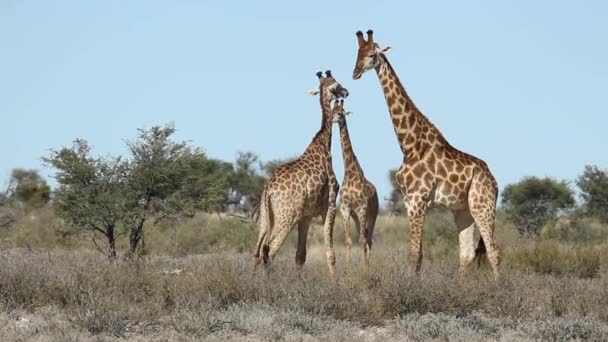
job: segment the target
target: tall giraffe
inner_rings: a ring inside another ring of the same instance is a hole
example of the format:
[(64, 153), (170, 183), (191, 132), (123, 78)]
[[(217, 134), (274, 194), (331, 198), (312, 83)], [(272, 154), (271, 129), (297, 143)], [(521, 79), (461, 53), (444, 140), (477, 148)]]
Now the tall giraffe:
[[(413, 267), (418, 273), (422, 259), (422, 230), (427, 209), (433, 205), (443, 207), (452, 211), (459, 233), (460, 256), (459, 273), (464, 272), (475, 258), (483, 252), (487, 252), (489, 262), (496, 277), (498, 276), (499, 250), (494, 236), (495, 216), (497, 193), (497, 182), (484, 161), (451, 146), (438, 129), (417, 108), (406, 92), (385, 54), (391, 48), (382, 48), (373, 41), (373, 32), (369, 29), (366, 42), (361, 31), (356, 32), (359, 48), (352, 79), (358, 80), (365, 71), (375, 69), (384, 93), (396, 135), (404, 157), (402, 165), (396, 174), (396, 179), (404, 196), (410, 228), (410, 271)], [(478, 249), (475, 248), (474, 229), (477, 225), (481, 236)]]
[(307, 148), (299, 158), (278, 167), (271, 178), (265, 185), (261, 201), (260, 214), (260, 232), (253, 255), (256, 265), (262, 260), (266, 265), (273, 259), (289, 232), (297, 223), (298, 229), (298, 242), (295, 260), (298, 267), (302, 267), (306, 259), (306, 242), (308, 229), (313, 217), (321, 215), (324, 223), (324, 238), (327, 262), (331, 276), (335, 273), (335, 252), (333, 246), (333, 228), (336, 211), (336, 199), (339, 187), (332, 165), (331, 146), (332, 120), (330, 102), (336, 99), (348, 96), (348, 91), (336, 81), (328, 70), (323, 78), (322, 72), (316, 73), (320, 83), (320, 102), (322, 113), (321, 127)]
[(375, 187), (370, 181), (365, 178), (364, 173), (353, 150), (346, 121), (346, 117), (347, 113), (344, 108), (344, 99), (339, 102), (336, 101), (332, 109), (334, 121), (338, 123), (340, 130), (340, 135), (344, 165), (344, 176), (340, 190), (340, 212), (343, 220), (345, 239), (347, 267), (350, 266), (352, 241), (350, 237), (350, 218), (352, 217), (359, 232), (359, 243), (361, 251), (361, 257), (367, 267), (369, 263), (369, 255), (372, 244), (372, 238), (379, 207), (377, 192)]

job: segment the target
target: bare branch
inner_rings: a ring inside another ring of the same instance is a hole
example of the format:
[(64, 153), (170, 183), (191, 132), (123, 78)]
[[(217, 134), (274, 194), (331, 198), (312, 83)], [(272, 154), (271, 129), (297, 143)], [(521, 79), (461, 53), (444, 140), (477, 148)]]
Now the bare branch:
[(105, 256), (106, 256), (107, 258), (108, 254), (104, 252), (104, 251), (98, 244), (95, 238), (95, 233), (91, 234), (91, 239), (98, 252), (99, 252)]

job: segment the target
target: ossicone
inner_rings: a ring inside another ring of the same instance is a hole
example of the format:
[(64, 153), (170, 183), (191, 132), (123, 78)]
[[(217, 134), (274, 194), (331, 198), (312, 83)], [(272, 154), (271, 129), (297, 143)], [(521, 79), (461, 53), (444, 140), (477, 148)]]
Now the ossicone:
[(367, 34), (367, 43), (369, 44), (373, 44), (373, 32), (371, 29), (366, 32)]
[(359, 47), (363, 46), (366, 43), (363, 37), (363, 35), (362, 31), (357, 31), (356, 34), (357, 39)]

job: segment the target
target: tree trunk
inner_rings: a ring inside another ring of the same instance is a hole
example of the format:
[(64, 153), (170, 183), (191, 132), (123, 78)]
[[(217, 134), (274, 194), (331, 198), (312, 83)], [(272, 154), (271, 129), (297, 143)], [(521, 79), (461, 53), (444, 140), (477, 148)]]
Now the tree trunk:
[(111, 260), (116, 259), (116, 238), (114, 235), (114, 227), (112, 227), (108, 229), (108, 236), (107, 234), (108, 240), (108, 258), (113, 259)]
[(143, 227), (145, 220), (145, 216), (140, 219), (131, 227), (129, 240), (130, 242), (130, 249), (129, 254), (134, 255), (139, 252), (140, 255), (143, 251), (143, 246), (138, 250), (139, 241), (143, 240)]
[(108, 242), (108, 258), (111, 259), (115, 259), (117, 255), (116, 254), (115, 238), (114, 231), (114, 226), (108, 226), (107, 228), (106, 235)]

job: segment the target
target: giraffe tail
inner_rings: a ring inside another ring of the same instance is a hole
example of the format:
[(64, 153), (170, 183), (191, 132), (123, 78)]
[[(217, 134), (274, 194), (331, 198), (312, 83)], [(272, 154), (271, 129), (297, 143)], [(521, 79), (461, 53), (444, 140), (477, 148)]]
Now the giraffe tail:
[(483, 240), (481, 236), (479, 239), (478, 246), (475, 250), (475, 255), (474, 260), (478, 261), (477, 262), (478, 269), (481, 265), (483, 259), (485, 259), (487, 253), (484, 241)]
[(264, 190), (261, 197), (260, 206), (260, 219), (259, 221), (260, 225), (260, 229), (258, 238), (253, 255), (254, 261), (254, 265), (260, 264), (260, 261), (264, 261), (264, 263), (268, 263), (268, 254), (269, 250), (268, 243), (272, 222), (271, 224), (271, 219), (270, 196), (268, 195), (266, 190)]

